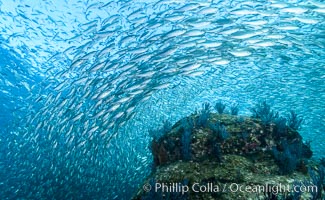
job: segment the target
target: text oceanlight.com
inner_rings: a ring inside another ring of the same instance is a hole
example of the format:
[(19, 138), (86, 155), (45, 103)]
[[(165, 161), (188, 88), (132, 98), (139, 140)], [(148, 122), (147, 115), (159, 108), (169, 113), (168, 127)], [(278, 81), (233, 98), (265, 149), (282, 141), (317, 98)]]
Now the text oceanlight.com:
[(293, 186), (288, 184), (286, 185), (281, 183), (276, 185), (272, 184), (258, 185), (243, 185), (235, 183), (224, 184), (220, 185), (212, 183), (201, 184), (199, 183), (195, 183), (191, 185), (185, 185), (181, 183), (156, 183), (151, 187), (144, 187), (145, 191), (148, 192), (153, 189), (155, 192), (172, 193), (176, 193), (175, 192), (184, 194), (188, 192), (203, 193), (217, 193), (221, 192), (223, 193), (228, 192), (235, 193), (239, 192), (244, 193), (271, 193), (276, 194), (280, 193), (303, 192), (317, 192), (318, 190), (317, 186), (313, 185), (301, 185)]

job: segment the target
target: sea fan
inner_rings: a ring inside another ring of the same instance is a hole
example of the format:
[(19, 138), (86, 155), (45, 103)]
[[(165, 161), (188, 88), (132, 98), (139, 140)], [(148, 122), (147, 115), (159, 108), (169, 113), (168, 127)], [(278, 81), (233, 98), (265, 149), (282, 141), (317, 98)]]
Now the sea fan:
[(211, 113), (210, 108), (211, 110), (211, 107), (209, 103), (206, 103), (202, 104), (202, 109), (199, 113), (198, 112), (199, 116), (197, 120), (197, 123), (196, 123), (198, 127), (206, 127), (208, 123), (207, 123)]
[(181, 138), (182, 151), (183, 159), (187, 161), (191, 159), (191, 134), (193, 126), (193, 121), (189, 118), (185, 118), (181, 120), (181, 124), (183, 129), (183, 134)]
[(274, 120), (275, 125), (276, 125), (274, 134), (276, 138), (284, 137), (286, 136), (287, 130), (286, 122), (287, 122), (286, 118), (282, 117), (279, 117)]
[(279, 167), (282, 174), (290, 174), (296, 169), (298, 161), (296, 156), (290, 152), (289, 148), (284, 148), (286, 149), (282, 152), (278, 151), (275, 146), (273, 149), (273, 155), (278, 164)]
[(234, 104), (230, 107), (230, 111), (231, 115), (238, 115), (239, 110), (238, 105), (239, 104)]
[(226, 107), (227, 106), (220, 101), (218, 101), (215, 106), (215, 108), (219, 114), (223, 114)]
[(218, 122), (214, 123), (216, 124), (210, 124), (210, 129), (212, 130), (215, 137), (216, 141), (221, 142), (228, 138), (229, 136), (228, 132), (226, 130), (225, 126), (221, 124)]
[(309, 174), (311, 179), (311, 183), (313, 186), (317, 186), (317, 190), (314, 190), (310, 191), (310, 192), (312, 196), (312, 200), (321, 199), (322, 195), (322, 189), (325, 185), (324, 186), (325, 176), (325, 169), (321, 164), (318, 169), (317, 171), (310, 168), (309, 170)]
[(183, 158), (186, 162), (187, 161), (191, 159), (191, 131), (185, 129), (181, 138), (182, 152)]
[(260, 118), (264, 125), (269, 124), (274, 121), (274, 120), (278, 118), (278, 113), (271, 110), (271, 106), (264, 101), (260, 103), (259, 103), (253, 108), (251, 110), (253, 114), (252, 117), (255, 118)]
[(281, 148), (284, 150), (280, 151), (275, 147), (273, 149), (273, 155), (278, 164), (279, 167), (282, 174), (290, 174), (295, 170), (296, 170), (298, 164), (302, 159), (304, 156), (303, 151), (303, 143), (298, 141), (289, 144), (286, 140), (282, 140), (281, 143)]
[(288, 120), (288, 125), (291, 129), (296, 130), (298, 130), (299, 129), (301, 124), (303, 120), (303, 118), (298, 116), (295, 112), (291, 110), (287, 120)]

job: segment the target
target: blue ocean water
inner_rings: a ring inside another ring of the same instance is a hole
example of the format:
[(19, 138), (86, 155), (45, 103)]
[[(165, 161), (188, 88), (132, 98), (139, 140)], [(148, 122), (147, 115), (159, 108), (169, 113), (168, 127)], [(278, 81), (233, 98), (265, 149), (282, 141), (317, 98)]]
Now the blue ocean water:
[(148, 146), (151, 139), (148, 130), (160, 127), (165, 119), (173, 123), (194, 112), (206, 102), (213, 104), (220, 100), (228, 105), (239, 103), (239, 115), (251, 116), (250, 110), (257, 102), (265, 100), (284, 117), (292, 110), (304, 118), (300, 131), (304, 141), (310, 141), (315, 158), (324, 157), (325, 108), (324, 104), (325, 94), (325, 3), (320, 1), (213, 1), (163, 1), (79, 1), (0, 1), (0, 184), (0, 199), (130, 199), (143, 180), (151, 173), (152, 156)]

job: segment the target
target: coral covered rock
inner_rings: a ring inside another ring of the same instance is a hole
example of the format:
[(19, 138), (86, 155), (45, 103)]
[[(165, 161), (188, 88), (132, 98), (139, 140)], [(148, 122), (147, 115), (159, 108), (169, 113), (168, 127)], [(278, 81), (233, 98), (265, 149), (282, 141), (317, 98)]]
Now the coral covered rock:
[[(151, 143), (151, 148), (153, 155), (155, 168), (151, 176), (147, 178), (143, 186), (134, 197), (134, 199), (282, 199), (307, 199), (311, 197), (309, 192), (299, 193), (286, 191), (299, 183), (309, 184), (308, 167), (308, 160), (312, 155), (309, 145), (303, 143), (302, 138), (296, 130), (284, 125), (279, 127), (278, 123), (266, 123), (259, 119), (232, 115), (210, 113), (207, 123), (203, 126), (200, 122), (200, 113), (196, 113), (177, 122), (170, 131)], [(276, 188), (279, 192), (273, 192)]]

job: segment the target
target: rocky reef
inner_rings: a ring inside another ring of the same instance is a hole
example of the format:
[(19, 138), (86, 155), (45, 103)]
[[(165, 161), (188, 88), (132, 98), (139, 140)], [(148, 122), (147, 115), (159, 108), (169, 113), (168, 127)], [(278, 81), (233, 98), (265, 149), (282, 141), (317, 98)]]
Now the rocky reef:
[(166, 122), (162, 129), (151, 131), (153, 138), (150, 146), (153, 156), (153, 171), (133, 198), (138, 200), (143, 199), (288, 199), (321, 199), (324, 185), (324, 166), (320, 163), (310, 161), (312, 154), (309, 143), (304, 143), (301, 136), (297, 130), (302, 120), (293, 111), (288, 118), (279, 117), (277, 113), (273, 112), (265, 102), (259, 104), (252, 111), (254, 116), (250, 117), (238, 116), (236, 108), (232, 107), (230, 114), (224, 114), (225, 106), (219, 102), (214, 106), (218, 113), (212, 113), (210, 104), (203, 104), (202, 110), (180, 120), (172, 126)]

